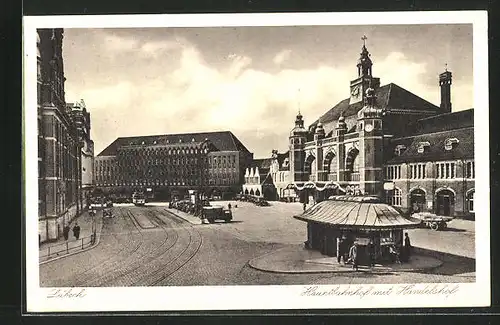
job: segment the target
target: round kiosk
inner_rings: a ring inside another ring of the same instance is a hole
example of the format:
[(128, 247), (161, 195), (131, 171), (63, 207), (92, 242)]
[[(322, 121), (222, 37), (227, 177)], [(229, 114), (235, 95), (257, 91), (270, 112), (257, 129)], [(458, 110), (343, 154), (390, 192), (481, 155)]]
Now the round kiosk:
[(328, 256), (337, 256), (341, 250), (344, 254), (354, 242), (358, 244), (359, 264), (369, 263), (368, 246), (371, 241), (372, 251), (377, 262), (389, 262), (394, 260), (393, 248), (402, 252), (404, 229), (414, 228), (420, 226), (421, 220), (405, 217), (393, 207), (382, 202), (379, 198), (370, 196), (334, 196), (313, 206), (294, 218), (307, 222), (307, 235), (306, 248), (317, 250)]

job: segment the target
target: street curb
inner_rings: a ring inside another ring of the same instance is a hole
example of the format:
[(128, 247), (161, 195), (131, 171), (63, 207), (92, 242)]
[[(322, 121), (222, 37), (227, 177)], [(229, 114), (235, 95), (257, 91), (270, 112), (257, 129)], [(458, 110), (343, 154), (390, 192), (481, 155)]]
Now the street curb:
[(102, 229), (103, 223), (102, 218), (101, 221), (101, 228), (99, 232), (96, 232), (96, 241), (94, 244), (87, 247), (81, 250), (75, 251), (74, 252), (62, 255), (39, 262), (39, 265), (47, 264), (47, 263), (71, 256), (90, 250), (98, 246), (100, 242), (100, 237)]
[(269, 273), (294, 274), (328, 274), (326, 273), (334, 274), (357, 273), (361, 272), (366, 273), (377, 274), (390, 272), (393, 273), (418, 272), (421, 271), (431, 271), (438, 268), (442, 266), (444, 262), (440, 259), (432, 257), (440, 262), (437, 265), (429, 267), (422, 268), (400, 269), (393, 269), (387, 268), (372, 270), (374, 269), (359, 269), (356, 271), (351, 269), (343, 270), (295, 270), (273, 269), (268, 269), (257, 266), (255, 262), (267, 256), (275, 254), (281, 250), (285, 250), (287, 248), (281, 248), (252, 259), (248, 261), (248, 265), (252, 268), (261, 271)]
[(201, 222), (199, 223), (195, 223), (188, 219), (180, 215), (175, 212), (172, 212), (171, 209), (165, 208), (165, 212), (166, 211), (189, 223), (195, 225), (199, 225), (203, 224)]

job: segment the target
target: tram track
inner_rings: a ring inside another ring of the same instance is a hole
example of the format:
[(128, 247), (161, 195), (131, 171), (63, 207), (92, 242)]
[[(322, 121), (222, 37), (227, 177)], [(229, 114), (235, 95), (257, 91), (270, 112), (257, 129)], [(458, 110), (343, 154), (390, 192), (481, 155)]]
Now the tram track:
[[(172, 232), (170, 228), (165, 227), (165, 224), (158, 222), (158, 227), (165, 232), (165, 236), (163, 242), (152, 251), (146, 253), (139, 257), (132, 263), (127, 265), (117, 272), (112, 273), (103, 285), (110, 286), (128, 286), (133, 285), (134, 281), (138, 278), (144, 277), (148, 274), (152, 264), (157, 261), (159, 261), (164, 254), (172, 249), (178, 243), (178, 235), (176, 232)], [(149, 218), (155, 218), (154, 213), (146, 210)]]
[[(153, 286), (160, 284), (179, 270), (193, 259), (197, 254), (203, 243), (202, 237), (198, 230), (190, 225), (186, 227), (186, 222), (183, 220), (165, 210), (168, 214), (166, 215), (162, 213), (160, 214), (167, 217), (169, 221), (175, 223), (177, 227), (172, 228), (178, 233), (177, 229), (181, 229), (189, 234), (188, 244), (184, 247), (183, 247), (181, 251), (176, 254), (172, 251), (173, 255), (163, 267), (156, 267), (152, 273), (148, 274), (149, 275), (135, 282), (134, 285)], [(157, 216), (155, 216), (158, 222), (164, 222), (164, 219)]]
[[(131, 219), (129, 215), (125, 215), (123, 210), (121, 208), (119, 217), (127, 223), (131, 222), (135, 227), (127, 227), (128, 230), (126, 235), (118, 235), (111, 231), (103, 236), (112, 236), (115, 241), (121, 248), (115, 254), (107, 254), (109, 257), (92, 267), (77, 275), (76, 281), (72, 281), (73, 286), (89, 286), (89, 284), (95, 282), (96, 279), (101, 278), (103, 273), (105, 274), (113, 270), (118, 263), (123, 263), (123, 259), (122, 256), (126, 254), (126, 259), (130, 258), (134, 253), (138, 251), (144, 242), (144, 238), (139, 229)], [(140, 241), (130, 240), (138, 234), (139, 234)], [(137, 232), (130, 230), (134, 228), (138, 231)], [(125, 239), (125, 244), (122, 244), (124, 237)], [(96, 276), (96, 273), (101, 274)]]

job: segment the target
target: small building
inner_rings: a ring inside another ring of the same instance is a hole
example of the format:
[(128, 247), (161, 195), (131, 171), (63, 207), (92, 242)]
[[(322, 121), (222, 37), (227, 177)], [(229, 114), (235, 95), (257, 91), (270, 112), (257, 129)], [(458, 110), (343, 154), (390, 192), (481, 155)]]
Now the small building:
[(344, 240), (349, 247), (355, 242), (359, 244), (359, 257), (366, 256), (363, 252), (370, 241), (374, 244), (375, 257), (378, 261), (388, 256), (388, 250), (391, 245), (401, 248), (403, 244), (403, 230), (416, 227), (420, 224), (420, 220), (405, 217), (393, 207), (383, 202), (378, 198), (370, 196), (360, 196), (340, 195), (331, 197), (327, 200), (320, 202), (308, 209), (302, 214), (294, 217), (307, 223), (307, 235), (306, 248), (317, 250), (328, 256), (337, 256), (340, 240)]

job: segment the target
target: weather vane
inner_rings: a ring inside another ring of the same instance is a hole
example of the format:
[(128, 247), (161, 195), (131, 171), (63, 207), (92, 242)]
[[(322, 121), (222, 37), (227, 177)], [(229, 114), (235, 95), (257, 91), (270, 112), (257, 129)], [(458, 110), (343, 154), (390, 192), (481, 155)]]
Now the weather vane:
[(363, 46), (367, 45), (366, 44), (365, 42), (367, 39), (366, 35), (363, 35), (363, 37), (361, 37), (361, 40), (363, 40)]

